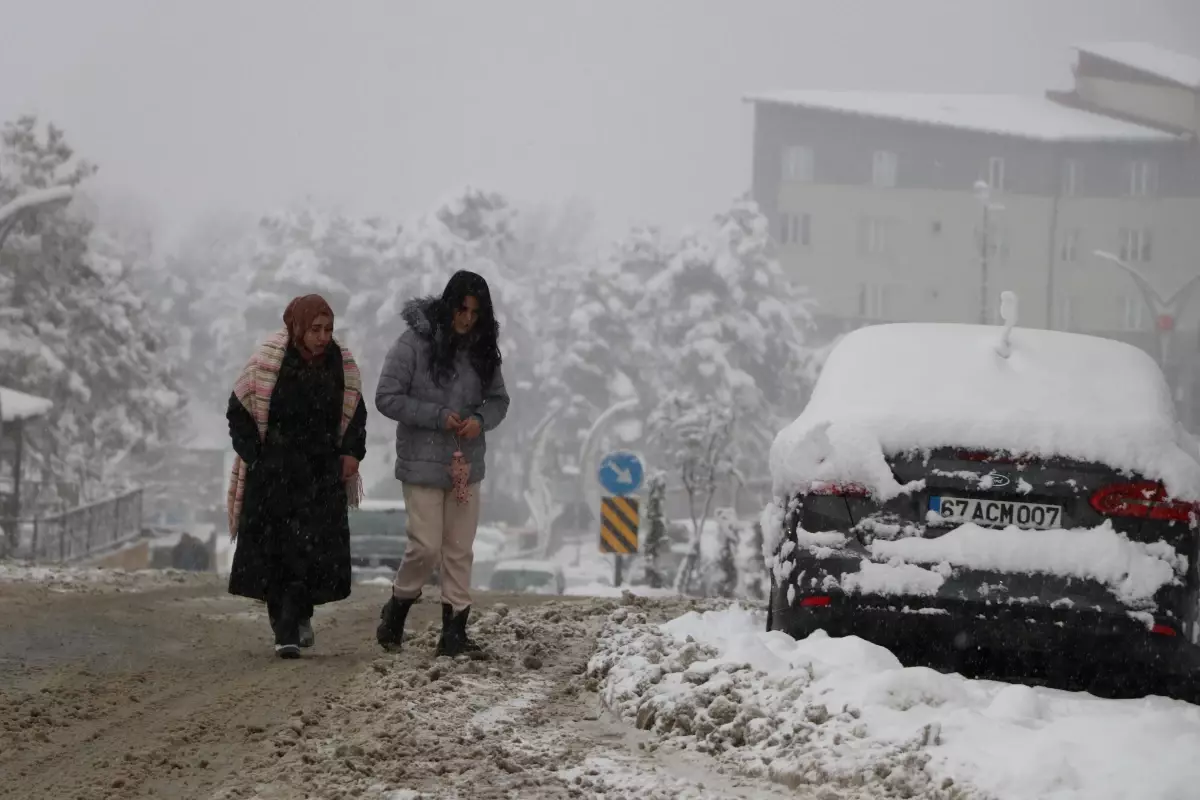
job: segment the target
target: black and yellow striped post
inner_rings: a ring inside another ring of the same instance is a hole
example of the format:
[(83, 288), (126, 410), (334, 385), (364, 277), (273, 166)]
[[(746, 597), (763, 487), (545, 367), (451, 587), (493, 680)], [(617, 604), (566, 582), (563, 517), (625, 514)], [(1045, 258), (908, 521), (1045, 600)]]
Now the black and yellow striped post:
[(601, 503), (600, 552), (619, 556), (637, 554), (639, 547), (639, 503), (637, 499), (629, 497), (603, 497)]

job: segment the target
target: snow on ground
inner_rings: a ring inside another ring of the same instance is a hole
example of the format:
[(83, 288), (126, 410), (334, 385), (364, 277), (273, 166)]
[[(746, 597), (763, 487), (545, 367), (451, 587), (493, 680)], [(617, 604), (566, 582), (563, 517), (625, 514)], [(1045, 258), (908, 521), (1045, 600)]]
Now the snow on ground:
[(666, 598), (679, 597), (678, 593), (671, 589), (656, 589), (646, 586), (635, 586), (625, 585), (618, 587), (600, 583), (569, 585), (565, 593), (569, 596), (583, 596), (617, 598), (628, 592), (636, 596), (651, 598)]
[(131, 571), (119, 569), (46, 566), (25, 564), (17, 562), (0, 562), (0, 583), (36, 583), (54, 592), (74, 592), (85, 593), (147, 591), (171, 585), (190, 583), (207, 583), (217, 578), (213, 573), (202, 573), (171, 569), (154, 569)]
[[(1157, 364), (1145, 352), (1121, 342), (1076, 334), (1018, 328), (1011, 332), (1011, 351), (1006, 359), (998, 350), (1002, 328), (990, 326), (922, 323), (868, 326), (848, 334), (830, 354), (803, 415), (776, 437), (770, 456), (775, 495), (789, 497), (815, 483), (861, 483), (883, 500), (922, 487), (897, 485), (883, 455), (948, 446), (1010, 451), (1042, 456), (1064, 456), (1127, 470), (1164, 482), (1169, 493), (1182, 499), (1200, 499), (1200, 467), (1195, 443), (1178, 424), (1168, 386)], [(937, 352), (937, 363), (954, 367), (930, 372), (913, 368), (914, 358)]]
[(587, 674), (600, 682), (602, 701), (618, 716), (679, 746), (710, 753), (723, 765), (787, 785), (819, 788), (821, 800), (915, 797), (940, 799), (1055, 800), (1182, 800), (1193, 797), (1200, 780), (1200, 707), (1159, 697), (1114, 702), (1089, 695), (987, 681), (975, 681), (922, 668), (904, 668), (889, 651), (856, 637), (832, 638), (820, 633), (798, 642), (779, 632), (766, 633), (762, 614), (735, 607), (702, 613), (690, 612), (663, 625), (651, 624), (639, 609), (620, 608), (609, 617)]

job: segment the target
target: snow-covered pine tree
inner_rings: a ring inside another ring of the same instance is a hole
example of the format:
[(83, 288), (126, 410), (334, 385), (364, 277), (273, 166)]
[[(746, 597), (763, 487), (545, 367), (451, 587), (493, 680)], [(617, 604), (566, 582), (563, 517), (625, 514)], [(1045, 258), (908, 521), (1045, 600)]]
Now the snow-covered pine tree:
[(647, 481), (647, 503), (646, 510), (647, 536), (641, 555), (644, 565), (645, 580), (648, 586), (656, 589), (665, 587), (667, 580), (660, 561), (669, 546), (665, 506), (667, 481), (666, 474), (660, 470), (650, 475)]
[[(68, 502), (90, 499), (120, 488), (131, 477), (109, 467), (131, 452), (175, 435), (183, 399), (175, 377), (163, 360), (164, 333), (131, 282), (131, 254), (116, 247), (93, 248), (91, 221), (70, 207), (31, 214), (6, 242), (0, 261), (7, 304), (19, 311), (5, 320), (6, 346), (0, 350), (0, 383), (53, 400), (48, 424), (34, 426), (28, 462), (31, 469), (42, 473), (42, 487)], [(76, 186), (96, 172), (94, 167), (76, 157), (60, 129), (27, 116), (6, 125), (0, 138), (0, 204), (27, 191), (61, 185)]]

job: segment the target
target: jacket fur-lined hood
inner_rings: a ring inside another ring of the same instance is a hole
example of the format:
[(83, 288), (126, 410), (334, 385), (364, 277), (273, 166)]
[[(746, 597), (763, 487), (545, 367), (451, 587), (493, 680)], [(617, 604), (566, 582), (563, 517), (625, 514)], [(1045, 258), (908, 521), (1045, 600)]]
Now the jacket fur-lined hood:
[(406, 302), (400, 315), (407, 327), (423, 339), (432, 339), (434, 335), (434, 326), (430, 313), (435, 303), (439, 302), (439, 297), (432, 295), (424, 297), (416, 298)]

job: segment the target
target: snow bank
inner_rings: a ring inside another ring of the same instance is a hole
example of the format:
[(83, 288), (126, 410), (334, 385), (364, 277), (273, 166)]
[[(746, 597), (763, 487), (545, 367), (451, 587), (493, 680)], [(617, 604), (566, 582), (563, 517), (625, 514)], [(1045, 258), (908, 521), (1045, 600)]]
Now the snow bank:
[(922, 487), (897, 485), (883, 458), (888, 454), (950, 446), (1012, 451), (1039, 456), (1063, 456), (1107, 465), (1163, 481), (1172, 496), (1200, 500), (1200, 467), (1195, 446), (1178, 425), (1167, 384), (1155, 362), (1141, 350), (1117, 341), (1054, 331), (1015, 329), (1011, 335), (1012, 354), (1006, 359), (995, 351), (1002, 330), (998, 327), (948, 324), (893, 324), (865, 327), (848, 334), (831, 353), (803, 415), (778, 435), (769, 454), (776, 496), (788, 496), (813, 484), (853, 482), (866, 485), (883, 500)]
[(616, 610), (603, 632), (588, 672), (600, 680), (603, 702), (627, 721), (711, 753), (735, 769), (790, 785), (819, 787), (827, 798), (996, 798), (1000, 800), (1112, 800), (1192, 797), (1200, 780), (1200, 708), (1163, 698), (1111, 701), (1085, 694), (966, 679), (921, 668), (904, 668), (890, 652), (856, 637), (830, 638), (820, 633), (798, 642), (779, 632), (766, 633), (762, 615), (735, 607), (726, 610), (687, 614), (659, 627), (631, 609)]
[(617, 587), (599, 582), (569, 586), (565, 589), (565, 596), (581, 596), (611, 598), (620, 598), (627, 592), (635, 596), (650, 598), (670, 598), (681, 597), (678, 593), (671, 589), (657, 589), (646, 586), (636, 585), (628, 585)]

